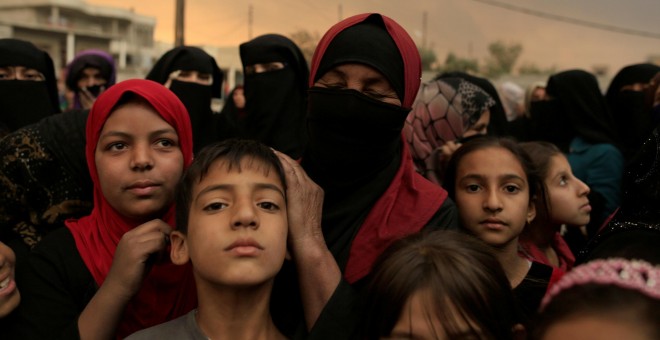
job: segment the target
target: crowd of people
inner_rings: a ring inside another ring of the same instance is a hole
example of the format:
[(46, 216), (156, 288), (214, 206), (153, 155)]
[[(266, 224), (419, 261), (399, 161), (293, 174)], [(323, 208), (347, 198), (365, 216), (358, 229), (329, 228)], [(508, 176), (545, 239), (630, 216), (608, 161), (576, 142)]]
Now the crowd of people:
[(420, 55), (410, 35), (393, 19), (374, 12), (349, 17), (330, 27), (319, 41), (309, 66), (297, 44), (281, 34), (265, 34), (239, 45), (245, 80), (219, 105), (224, 75), (215, 58), (196, 46), (179, 46), (163, 54), (145, 78), (119, 81), (113, 57), (101, 50), (82, 50), (65, 69), (67, 96), (59, 96), (52, 58), (28, 41), (0, 38), (0, 339), (14, 339), (654, 339), (660, 338), (660, 95), (660, 66), (641, 63), (622, 68), (604, 94), (592, 73), (577, 69), (558, 72), (526, 89), (509, 82), (496, 87), (489, 79), (461, 72), (446, 72), (422, 84)]

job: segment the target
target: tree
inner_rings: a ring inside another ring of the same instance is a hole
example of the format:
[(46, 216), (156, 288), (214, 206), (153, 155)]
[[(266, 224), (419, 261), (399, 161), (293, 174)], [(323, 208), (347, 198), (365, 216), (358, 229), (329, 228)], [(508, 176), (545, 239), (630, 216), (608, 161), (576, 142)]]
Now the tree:
[(316, 31), (312, 32), (302, 29), (297, 30), (289, 35), (289, 37), (301, 50), (308, 64), (311, 64), (312, 57), (317, 45), (320, 40), (320, 34)]
[(486, 63), (485, 72), (488, 77), (497, 77), (503, 74), (510, 74), (517, 60), (522, 52), (522, 45), (518, 44), (512, 44), (508, 45), (501, 41), (497, 41), (489, 44), (488, 48), (490, 55)]
[(418, 50), (419, 54), (420, 54), (422, 70), (426, 71), (431, 70), (433, 69), (437, 60), (436, 54), (435, 53), (432, 49), (421, 47), (419, 47)]
[(447, 56), (444, 65), (441, 66), (438, 71), (441, 72), (447, 72), (458, 71), (472, 73), (476, 73), (479, 68), (478, 63), (476, 59), (461, 58), (456, 56), (452, 51)]

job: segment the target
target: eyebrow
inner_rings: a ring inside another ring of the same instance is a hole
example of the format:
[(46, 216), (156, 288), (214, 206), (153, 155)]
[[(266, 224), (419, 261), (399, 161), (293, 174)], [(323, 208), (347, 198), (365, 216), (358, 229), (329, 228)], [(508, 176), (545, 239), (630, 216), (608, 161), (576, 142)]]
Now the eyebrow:
[[(516, 174), (506, 174), (498, 176), (498, 179), (503, 180), (520, 180), (526, 183), (525, 179)], [(486, 177), (485, 176), (478, 174), (468, 174), (462, 177), (461, 177), (459, 181), (462, 181), (467, 179), (482, 180)]]
[[(207, 187), (202, 190), (196, 195), (195, 200), (196, 201), (202, 196), (210, 192), (215, 191), (230, 191), (236, 186), (231, 184), (218, 184), (216, 185), (212, 185)], [(280, 194), (284, 199), (285, 197), (283, 191), (277, 186), (273, 184), (267, 183), (257, 183), (253, 186), (259, 190), (271, 190), (275, 191)]]
[[(109, 131), (99, 137), (99, 140), (103, 138), (110, 137), (116, 137), (131, 138), (132, 134), (127, 132), (121, 131)], [(151, 137), (162, 135), (168, 133), (172, 133), (177, 134), (176, 130), (171, 128), (164, 128), (166, 129), (157, 130), (150, 133), (149, 134), (150, 138)]]

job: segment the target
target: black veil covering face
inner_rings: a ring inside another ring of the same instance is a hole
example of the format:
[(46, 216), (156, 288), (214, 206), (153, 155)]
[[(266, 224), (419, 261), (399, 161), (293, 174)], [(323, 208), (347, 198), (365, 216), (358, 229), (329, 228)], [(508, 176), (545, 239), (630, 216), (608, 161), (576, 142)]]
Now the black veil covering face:
[(540, 135), (539, 139), (554, 143), (564, 152), (568, 152), (568, 147), (574, 137), (578, 136), (591, 144), (605, 143), (620, 146), (618, 134), (616, 130), (614, 120), (607, 106), (594, 75), (582, 70), (568, 70), (550, 76), (547, 83), (546, 92), (552, 99), (533, 103), (531, 108), (532, 124)]
[(651, 112), (652, 98), (648, 98), (649, 94), (643, 88), (638, 91), (623, 88), (635, 84), (648, 84), (657, 73), (660, 72), (660, 66), (646, 63), (629, 65), (621, 69), (612, 80), (607, 90), (605, 97), (609, 108), (612, 114), (618, 130), (621, 134), (622, 150), (626, 159), (629, 160), (634, 156), (646, 139), (651, 133), (654, 126), (652, 119)]
[(166, 52), (156, 63), (146, 78), (163, 84), (170, 80), (170, 75), (175, 71), (195, 71), (212, 75), (212, 84), (208, 85), (171, 79), (170, 89), (181, 100), (188, 111), (192, 123), (194, 152), (196, 152), (206, 145), (218, 140), (214, 117), (211, 107), (211, 103), (214, 98), (220, 98), (224, 74), (218, 66), (214, 58), (200, 48), (189, 46), (180, 46)]
[[(307, 105), (307, 83), (309, 76), (309, 70), (301, 50), (289, 39), (283, 36), (275, 34), (266, 34), (240, 45), (240, 54), (244, 70), (244, 92), (246, 102), (245, 114), (237, 120), (240, 137), (257, 140), (284, 153), (296, 159), (301, 156), (306, 143), (305, 116)], [(277, 62), (284, 64), (283, 68), (260, 73), (252, 72), (245, 72), (246, 66)]]
[(656, 127), (626, 168), (623, 178), (623, 198), (621, 207), (614, 217), (595, 237), (579, 255), (578, 262), (586, 262), (593, 259), (617, 256), (630, 259), (634, 258), (643, 259), (660, 266), (660, 130)]
[(36, 70), (42, 73), (45, 81), (7, 80), (0, 81), (0, 121), (9, 132), (14, 131), (24, 126), (34, 123), (47, 116), (60, 112), (56, 78), (53, 63), (48, 53), (39, 49), (30, 42), (16, 39), (0, 39), (0, 67), (15, 66), (22, 66)]

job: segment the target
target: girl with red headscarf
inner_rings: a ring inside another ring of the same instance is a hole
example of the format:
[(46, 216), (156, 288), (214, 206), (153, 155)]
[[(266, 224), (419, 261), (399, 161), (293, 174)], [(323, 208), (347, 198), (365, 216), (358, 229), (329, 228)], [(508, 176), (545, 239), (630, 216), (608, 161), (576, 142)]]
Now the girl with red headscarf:
[[(287, 177), (289, 212), (290, 246), (296, 268), (284, 266), (273, 293), (274, 317), (283, 316), (293, 318), (281, 321), (281, 329), (300, 325), (303, 318), (292, 299), (301, 298), (306, 326), (310, 339), (319, 337), (341, 339), (350, 338), (359, 318), (360, 309), (356, 307), (362, 286), (376, 259), (388, 246), (401, 237), (422, 231), (457, 227), (456, 210), (445, 190), (427, 180), (415, 171), (408, 147), (402, 137), (402, 128), (420, 85), (421, 65), (416, 46), (404, 29), (392, 19), (379, 14), (362, 14), (345, 19), (331, 28), (320, 41), (312, 60), (307, 118), (309, 141), (300, 165), (284, 155), (280, 155)], [(309, 197), (296, 202), (299, 191), (308, 191)], [(321, 195), (313, 183), (323, 188)], [(312, 203), (322, 201), (322, 208)], [(300, 210), (290, 207), (300, 204)]]
[(94, 208), (90, 215), (77, 220), (67, 220), (66, 226), (48, 235), (30, 256), (22, 287), (24, 299), (19, 309), (21, 321), (18, 326), (23, 338), (68, 338), (97, 339), (122, 338), (138, 330), (164, 322), (185, 314), (196, 306), (196, 295), (190, 267), (173, 265), (167, 256), (161, 256), (166, 247), (169, 233), (174, 223), (174, 189), (183, 171), (192, 162), (192, 135), (189, 117), (182, 103), (171, 91), (156, 82), (135, 79), (123, 82), (111, 87), (98, 98), (89, 115), (86, 127), (86, 157), (94, 188)]

